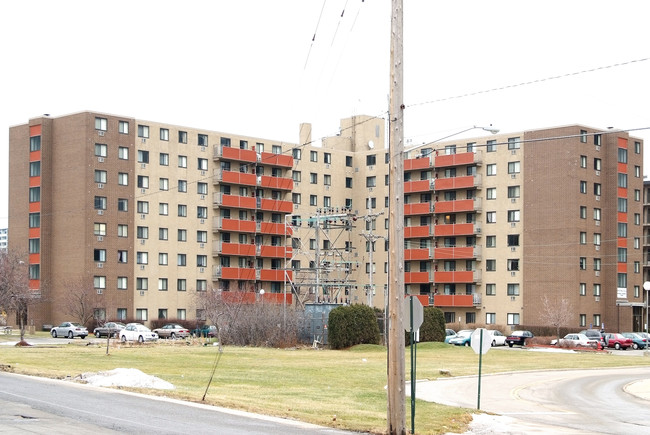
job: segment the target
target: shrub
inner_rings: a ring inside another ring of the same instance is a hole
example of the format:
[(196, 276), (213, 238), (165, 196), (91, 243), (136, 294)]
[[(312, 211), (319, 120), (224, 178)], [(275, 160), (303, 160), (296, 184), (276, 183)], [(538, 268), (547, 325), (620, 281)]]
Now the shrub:
[(375, 312), (372, 308), (365, 305), (354, 305), (337, 307), (330, 312), (328, 320), (328, 341), (332, 349), (338, 349), (345, 348), (359, 344), (379, 344), (380, 340), (380, 335)]

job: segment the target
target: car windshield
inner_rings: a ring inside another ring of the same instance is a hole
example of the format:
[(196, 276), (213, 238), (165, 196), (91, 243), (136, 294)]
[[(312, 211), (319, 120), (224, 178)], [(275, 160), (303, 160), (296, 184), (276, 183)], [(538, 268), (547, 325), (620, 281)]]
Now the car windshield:
[(514, 331), (512, 334), (512, 336), (522, 336), (526, 333), (523, 331)]

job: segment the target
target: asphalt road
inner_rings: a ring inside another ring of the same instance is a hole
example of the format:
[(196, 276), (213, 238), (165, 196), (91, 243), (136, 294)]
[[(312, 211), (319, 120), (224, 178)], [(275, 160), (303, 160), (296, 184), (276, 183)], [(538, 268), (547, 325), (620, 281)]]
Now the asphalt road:
[(300, 422), (236, 411), (216, 407), (80, 384), (72, 382), (32, 377), (0, 372), (0, 434), (16, 434), (20, 433), (58, 435), (74, 433), (75, 435), (124, 433), (143, 434), (269, 434), (347, 434), (347, 432)]
[[(625, 387), (636, 382), (650, 380), (650, 367), (629, 368), (520, 372), (482, 376), (480, 410), (515, 418), (520, 425), (518, 429), (512, 427), (504, 433), (534, 433), (592, 434), (596, 433), (611, 434), (631, 434), (650, 433), (650, 402), (625, 392)], [(419, 382), (416, 386), (416, 398), (452, 406), (476, 409), (478, 404), (478, 376), (470, 377), (448, 378), (425, 382)]]

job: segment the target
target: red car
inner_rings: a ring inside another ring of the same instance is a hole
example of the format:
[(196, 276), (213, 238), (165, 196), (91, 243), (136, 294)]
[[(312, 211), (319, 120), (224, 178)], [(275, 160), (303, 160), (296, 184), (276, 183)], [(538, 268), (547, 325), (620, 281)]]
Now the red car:
[(619, 333), (606, 333), (604, 339), (605, 343), (605, 347), (609, 348), (613, 348), (617, 350), (621, 349), (625, 350), (633, 346), (633, 340), (624, 336)]

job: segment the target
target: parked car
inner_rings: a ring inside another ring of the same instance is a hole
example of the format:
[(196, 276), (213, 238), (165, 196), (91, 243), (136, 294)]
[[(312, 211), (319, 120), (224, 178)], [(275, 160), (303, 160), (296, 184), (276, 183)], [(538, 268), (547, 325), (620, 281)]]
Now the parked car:
[(204, 325), (196, 328), (191, 331), (191, 335), (194, 337), (216, 337), (217, 335), (217, 330), (216, 326), (212, 325)]
[(455, 336), (449, 340), (449, 344), (453, 344), (459, 346), (470, 346), (471, 342), (471, 335), (474, 330), (460, 330)]
[(625, 350), (634, 345), (632, 339), (624, 337), (621, 333), (605, 333), (605, 347), (612, 348), (618, 350), (622, 349)]
[(119, 337), (122, 342), (131, 341), (137, 341), (142, 343), (146, 341), (155, 341), (158, 339), (158, 335), (147, 327), (139, 323), (128, 323), (125, 328), (120, 331)]
[(580, 331), (579, 333), (586, 335), (589, 339), (593, 339), (599, 341), (601, 347), (604, 348), (605, 346), (604, 335), (600, 330), (596, 329), (588, 329), (586, 330)]
[(509, 347), (513, 347), (513, 345), (517, 345), (524, 346), (527, 340), (534, 337), (533, 332), (522, 330), (516, 330), (511, 333), (506, 339), (506, 343)]
[(444, 341), (447, 345), (448, 344), (450, 339), (456, 336), (456, 332), (452, 329), (446, 329), (445, 331), (446, 335)]
[(644, 349), (648, 346), (648, 342), (646, 338), (642, 337), (640, 334), (636, 333), (628, 332), (621, 333), (624, 337), (632, 339), (633, 342), (632, 347), (634, 349)]
[(552, 340), (550, 344), (554, 345), (572, 347), (587, 347), (598, 348), (598, 339), (591, 339), (584, 334), (578, 333), (568, 333), (564, 338), (557, 340)]
[(71, 339), (75, 337), (80, 337), (84, 340), (87, 335), (88, 337), (88, 332), (87, 328), (82, 325), (78, 323), (72, 322), (63, 322), (58, 326), (51, 328), (50, 333), (53, 338), (62, 337)]
[(505, 346), (506, 342), (506, 336), (498, 330), (489, 330), (492, 340), (491, 345), (492, 347), (497, 346)]
[(650, 346), (650, 333), (646, 332), (637, 332), (635, 333), (641, 337), (646, 339), (646, 343)]
[(118, 322), (108, 322), (101, 326), (94, 328), (94, 335), (98, 338), (105, 336), (110, 336), (114, 338), (118, 337), (121, 330), (125, 328), (125, 324)]
[(169, 338), (173, 339), (177, 338), (185, 338), (190, 335), (190, 331), (186, 328), (181, 325), (177, 324), (167, 324), (162, 327), (154, 329), (153, 332), (157, 333), (160, 338)]

